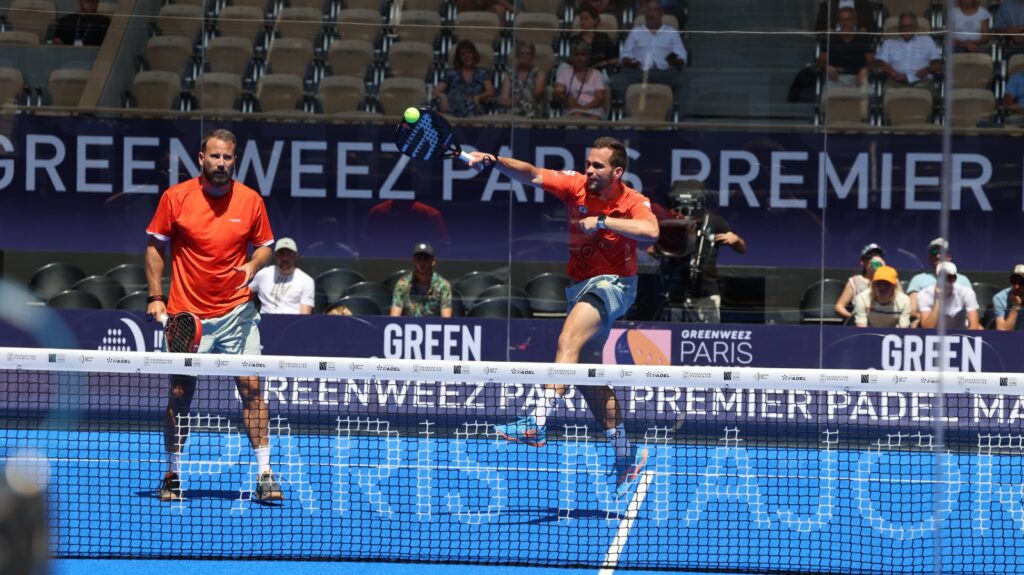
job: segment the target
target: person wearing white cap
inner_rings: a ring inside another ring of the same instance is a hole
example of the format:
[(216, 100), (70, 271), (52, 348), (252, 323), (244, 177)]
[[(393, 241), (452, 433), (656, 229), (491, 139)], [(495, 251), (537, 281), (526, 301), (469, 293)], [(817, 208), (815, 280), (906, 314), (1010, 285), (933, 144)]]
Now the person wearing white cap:
[[(932, 272), (941, 261), (952, 261), (952, 257), (949, 252), (949, 243), (943, 238), (939, 237), (931, 241), (928, 246), (928, 264), (925, 272), (918, 273), (912, 277), (905, 291), (910, 296), (912, 321), (916, 321), (919, 315), (919, 310), (917, 300), (920, 291), (936, 283), (936, 276)], [(969, 278), (962, 274), (958, 274), (956, 280), (958, 284), (973, 290), (972, 284)], [(943, 260), (943, 252), (945, 252), (945, 257)]]
[(1021, 307), (1024, 302), (1024, 264), (1016, 264), (1012, 270), (1009, 279), (1011, 285), (997, 293), (993, 298), (992, 302), (995, 318), (995, 330), (1008, 331), (1019, 329), (1024, 329), (1024, 322), (1020, 321), (1024, 316), (1020, 313)]
[(940, 280), (917, 293), (920, 316), (920, 328), (936, 328), (940, 318), (939, 301), (945, 300), (943, 312), (947, 319), (946, 326), (951, 329), (962, 329), (966, 327), (972, 330), (981, 330), (979, 307), (974, 289), (957, 283), (957, 266), (949, 261), (938, 263), (935, 274)]
[(315, 288), (313, 278), (297, 267), (298, 252), (296, 242), (290, 238), (281, 238), (274, 245), (274, 266), (268, 266), (256, 273), (250, 284), (250, 288), (259, 299), (262, 314), (311, 314), (313, 310)]

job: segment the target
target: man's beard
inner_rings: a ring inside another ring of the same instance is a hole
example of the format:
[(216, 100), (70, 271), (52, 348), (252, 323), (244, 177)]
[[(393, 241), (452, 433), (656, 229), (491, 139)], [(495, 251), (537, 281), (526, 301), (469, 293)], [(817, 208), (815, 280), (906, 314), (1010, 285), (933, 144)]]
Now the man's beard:
[(212, 171), (204, 168), (204, 177), (212, 186), (223, 186), (227, 184), (231, 181), (231, 172), (227, 170), (222, 171), (216, 170)]

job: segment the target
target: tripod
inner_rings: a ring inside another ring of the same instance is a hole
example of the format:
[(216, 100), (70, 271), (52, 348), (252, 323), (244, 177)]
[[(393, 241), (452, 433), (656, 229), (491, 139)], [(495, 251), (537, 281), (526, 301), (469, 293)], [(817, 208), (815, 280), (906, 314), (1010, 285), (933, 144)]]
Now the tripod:
[[(659, 268), (662, 285), (661, 300), (655, 309), (653, 316), (654, 321), (676, 321), (692, 323), (702, 323), (703, 319), (693, 301), (692, 293), (699, 289), (704, 261), (708, 245), (707, 234), (709, 215), (705, 212), (700, 222), (687, 218), (659, 221), (661, 231), (658, 242), (654, 245), (654, 255), (659, 258), (660, 263)], [(684, 295), (681, 301), (674, 301), (673, 296), (681, 286), (684, 261), (689, 264), (688, 281), (682, 290)]]

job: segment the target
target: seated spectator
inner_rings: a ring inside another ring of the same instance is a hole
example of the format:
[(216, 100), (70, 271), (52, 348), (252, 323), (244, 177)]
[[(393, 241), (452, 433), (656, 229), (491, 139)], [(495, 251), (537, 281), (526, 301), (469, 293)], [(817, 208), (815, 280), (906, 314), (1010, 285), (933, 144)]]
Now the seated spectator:
[(855, 30), (860, 32), (875, 33), (879, 31), (875, 17), (873, 3), (869, 0), (820, 0), (815, 27), (815, 31), (824, 32), (841, 30), (839, 23), (839, 14), (842, 9), (847, 8), (853, 10), (855, 18)]
[(64, 15), (57, 20), (52, 40), (54, 45), (95, 46), (101, 46), (110, 23), (110, 17), (97, 13), (99, 0), (79, 0), (80, 11)]
[(567, 115), (601, 119), (605, 117), (605, 107), (607, 92), (603, 74), (587, 64), (590, 59), (590, 53), (587, 43), (579, 42), (572, 46), (570, 56), (571, 66), (565, 66), (560, 69), (553, 88), (553, 98), (562, 103)]
[(265, 267), (257, 272), (250, 282), (249, 287), (259, 299), (261, 314), (311, 314), (313, 310), (315, 286), (313, 278), (297, 267), (297, 244), (292, 238), (280, 238), (275, 244), (274, 265)]
[[(919, 273), (912, 277), (906, 290), (911, 300), (911, 310), (912, 320), (918, 317), (917, 297), (920, 291), (936, 282), (936, 276), (929, 271)], [(941, 237), (932, 240), (928, 246), (928, 270), (933, 270), (942, 261), (952, 261), (952, 257), (948, 250), (949, 243)], [(973, 290), (970, 279), (963, 274), (959, 274), (956, 281), (963, 286)], [(945, 251), (945, 259), (941, 256)]]
[(597, 30), (601, 17), (597, 9), (590, 5), (585, 5), (580, 9), (579, 16), (580, 31), (570, 37), (570, 45), (574, 46), (580, 42), (586, 43), (589, 48), (590, 57), (589, 66), (603, 71), (610, 67), (618, 65), (619, 50), (617, 42), (613, 41), (607, 33)]
[(945, 308), (946, 326), (951, 329), (963, 329), (980, 330), (979, 306), (974, 290), (957, 282), (957, 266), (949, 261), (939, 262), (936, 268), (936, 276), (945, 277), (943, 282), (938, 281), (918, 292), (917, 304), (920, 315), (920, 326), (929, 329), (936, 328), (939, 322), (940, 314), (937, 302), (945, 299)]
[(480, 60), (479, 52), (471, 40), (464, 40), (458, 43), (454, 52), (452, 67), (445, 74), (441, 81), (435, 86), (433, 94), (440, 112), (459, 117), (470, 117), (485, 114), (485, 106), (495, 95), (495, 89), (491, 77), (491, 71), (478, 67)]
[(436, 263), (433, 249), (428, 243), (419, 243), (414, 247), (413, 258), (413, 271), (400, 279), (395, 285), (390, 313), (391, 316), (409, 316), (414, 317), (437, 316), (448, 318), (452, 317), (452, 290), (449, 282), (434, 270)]
[(884, 252), (878, 244), (872, 243), (863, 247), (860, 260), (861, 266), (861, 272), (849, 278), (834, 308), (837, 315), (843, 318), (849, 318), (853, 315), (849, 309), (851, 302), (861, 293), (867, 290), (870, 286), (875, 270), (885, 265), (883, 258)]
[(535, 118), (542, 117), (542, 110), (546, 109), (543, 99), (546, 92), (546, 78), (533, 63), (536, 50), (534, 43), (530, 41), (518, 41), (516, 45), (516, 64), (513, 70), (503, 73), (501, 92), (498, 100), (500, 105), (506, 112), (527, 118)]
[(1011, 75), (1004, 88), (1004, 97), (1002, 103), (1003, 108), (1009, 113), (1004, 119), (1004, 123), (1012, 125), (1024, 125), (1024, 72), (1017, 72)]
[(918, 27), (917, 17), (913, 13), (905, 12), (899, 16), (899, 37), (885, 40), (875, 55), (876, 65), (887, 76), (886, 89), (893, 87), (911, 87), (931, 90), (936, 102), (939, 95), (931, 74), (943, 72), (942, 55), (934, 40), (926, 35), (917, 35)]
[(979, 6), (978, 0), (957, 0), (957, 6), (952, 8), (949, 14), (949, 32), (953, 33), (954, 52), (979, 52), (986, 49), (989, 39), (989, 20), (991, 16), (989, 12), (985, 7)]
[(1013, 267), (1009, 280), (1011, 285), (997, 293), (993, 298), (992, 302), (995, 318), (995, 329), (1002, 331), (1010, 331), (1024, 328), (1024, 314), (1020, 314), (1021, 307), (1024, 302), (1024, 264), (1018, 264)]
[(621, 53), (622, 69), (612, 77), (612, 96), (619, 101), (624, 101), (626, 91), (630, 85), (641, 82), (667, 85), (672, 88), (676, 110), (681, 120), (683, 114), (684, 92), (685, 88), (681, 72), (687, 61), (687, 52), (676, 29), (662, 23), (663, 9), (659, 0), (644, 0), (643, 7), (646, 25), (633, 28), (628, 35)]
[(897, 270), (889, 266), (880, 266), (874, 273), (870, 288), (863, 291), (854, 298), (854, 322), (857, 327), (906, 328), (910, 326), (910, 305), (909, 298), (900, 288)]
[(354, 315), (350, 309), (346, 306), (342, 304), (332, 307), (326, 311), (326, 315), (348, 316), (352, 316)]
[(1024, 51), (1024, 0), (1003, 0), (994, 15), (992, 27), (996, 34), (1003, 35), (1004, 52), (1003, 57), (1008, 60), (1011, 55)]
[(856, 33), (856, 16), (852, 8), (840, 8), (838, 18), (840, 33), (827, 36), (822, 42), (818, 63), (819, 69), (825, 72), (828, 86), (860, 87), (866, 91), (870, 85), (867, 79), (869, 67), (874, 67), (874, 43), (870, 36)]
[(515, 12), (514, 3), (509, 0), (458, 0), (457, 5), (458, 12), (469, 11), (494, 11), (499, 17), (499, 22), (504, 23), (509, 12)]

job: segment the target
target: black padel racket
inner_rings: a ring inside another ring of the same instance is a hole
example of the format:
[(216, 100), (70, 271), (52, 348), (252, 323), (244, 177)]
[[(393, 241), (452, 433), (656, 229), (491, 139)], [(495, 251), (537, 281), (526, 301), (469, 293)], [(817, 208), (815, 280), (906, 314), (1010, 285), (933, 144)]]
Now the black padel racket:
[(447, 158), (457, 158), (468, 164), (472, 157), (463, 151), (455, 137), (450, 125), (442, 115), (432, 110), (424, 108), (418, 108), (420, 115), (418, 121), (411, 123), (403, 119), (398, 125), (395, 135), (395, 142), (399, 150), (404, 154), (414, 159), (425, 160), (431, 160)]
[(202, 326), (200, 318), (191, 312), (181, 312), (167, 316), (164, 329), (168, 352), (175, 353), (194, 353), (198, 350), (202, 335)]

